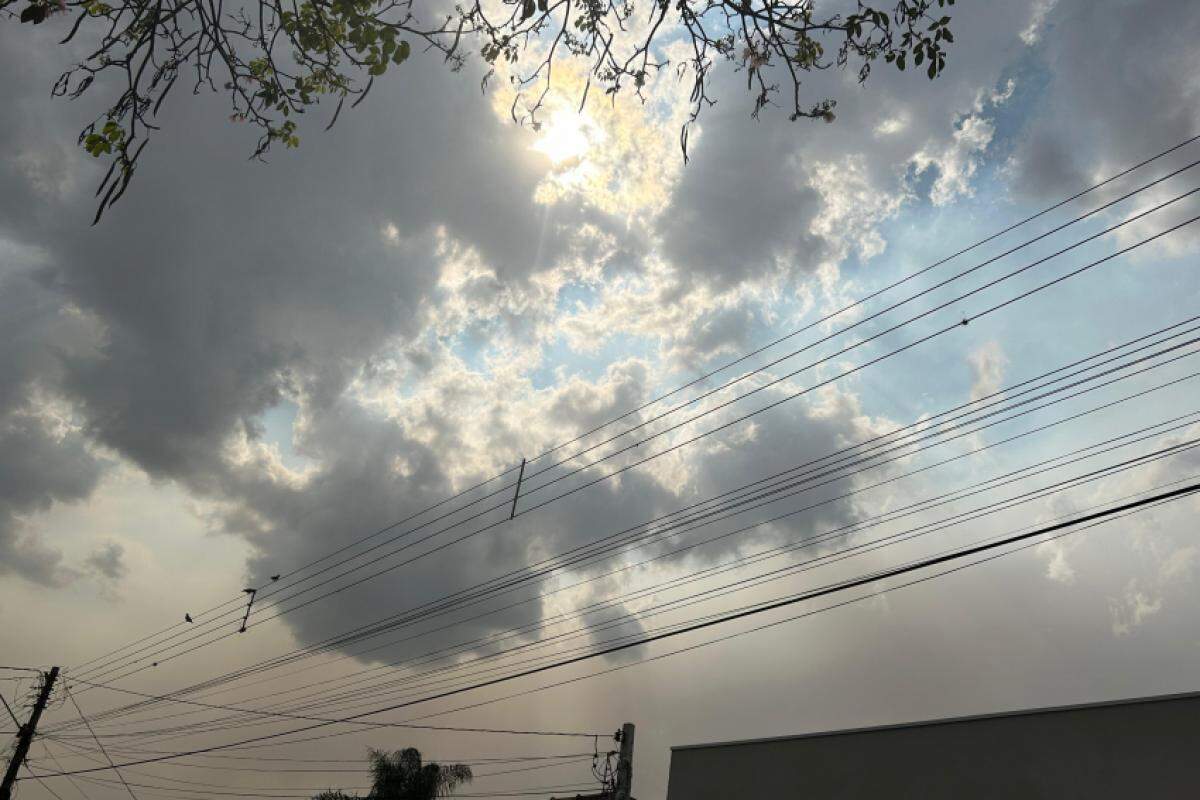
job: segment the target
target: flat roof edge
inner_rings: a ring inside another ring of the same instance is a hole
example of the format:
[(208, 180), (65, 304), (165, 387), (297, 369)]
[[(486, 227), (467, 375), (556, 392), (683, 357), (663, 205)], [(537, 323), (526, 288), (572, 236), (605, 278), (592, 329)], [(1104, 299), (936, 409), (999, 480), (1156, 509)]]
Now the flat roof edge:
[(1146, 704), (1189, 699), (1200, 699), (1200, 691), (1128, 698), (1096, 702), (985, 713), (965, 716), (930, 719), (880, 725), (758, 738), (671, 746), (671, 751), (760, 744), (774, 742), (875, 732), (899, 729), (961, 723), (1018, 716), (1026, 716), (1119, 706)]

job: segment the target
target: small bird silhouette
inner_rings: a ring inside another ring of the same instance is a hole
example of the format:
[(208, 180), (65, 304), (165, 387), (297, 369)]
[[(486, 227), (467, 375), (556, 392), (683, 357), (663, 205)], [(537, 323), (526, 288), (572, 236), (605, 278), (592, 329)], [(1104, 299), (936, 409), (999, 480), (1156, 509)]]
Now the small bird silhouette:
[(190, 623), (194, 622), (190, 615), (190, 613), (185, 613), (185, 621), (189, 623)]
[(968, 326), (970, 321), (969, 318), (964, 317), (960, 324), (963, 326)]
[(281, 576), (280, 574), (276, 574), (271, 576), (270, 577), (272, 581), (278, 581)]

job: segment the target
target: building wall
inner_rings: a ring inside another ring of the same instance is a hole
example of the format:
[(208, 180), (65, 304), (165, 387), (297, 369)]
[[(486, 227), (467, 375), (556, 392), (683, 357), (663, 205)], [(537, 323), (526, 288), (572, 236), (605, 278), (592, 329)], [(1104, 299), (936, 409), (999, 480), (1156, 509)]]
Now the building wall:
[(979, 717), (764, 740), (672, 748), (667, 800), (730, 800), (734, 798), (919, 798), (926, 800), (974, 798), (1200, 798), (1200, 694), (1137, 701)]

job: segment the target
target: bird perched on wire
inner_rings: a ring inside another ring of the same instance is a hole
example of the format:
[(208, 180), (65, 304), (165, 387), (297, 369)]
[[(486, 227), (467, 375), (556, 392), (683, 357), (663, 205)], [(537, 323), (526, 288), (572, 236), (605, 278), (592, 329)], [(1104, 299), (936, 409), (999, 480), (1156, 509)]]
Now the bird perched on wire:
[(275, 575), (270, 576), (271, 581), (277, 581), (281, 578), (281, 574), (277, 574)]
[(193, 618), (191, 618), (190, 613), (185, 613), (185, 621), (188, 623), (193, 623)]

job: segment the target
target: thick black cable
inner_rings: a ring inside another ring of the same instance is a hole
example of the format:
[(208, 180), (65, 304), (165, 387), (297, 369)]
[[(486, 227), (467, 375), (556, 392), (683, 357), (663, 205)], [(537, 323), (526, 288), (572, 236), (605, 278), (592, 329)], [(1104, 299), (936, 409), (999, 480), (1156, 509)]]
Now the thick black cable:
[[(994, 489), (1018, 479), (1024, 479), (1031, 477), (1030, 470), (1052, 463), (1054, 470), (1086, 458), (1091, 458), (1119, 447), (1123, 447), (1153, 438), (1190, 426), (1191, 421), (1169, 428), (1163, 429), (1166, 424), (1182, 419), (1196, 417), (1198, 412), (1193, 413), (1160, 423), (1092, 445), (1049, 459), (1044, 460), (1012, 472), (999, 476), (931, 498), (926, 499), (908, 506), (890, 510), (876, 521), (872, 519), (859, 521), (842, 527), (847, 530), (861, 531), (885, 522), (890, 522), (917, 512), (924, 512), (946, 503), (963, 499), (981, 491)], [(604, 601), (600, 603), (593, 604), (593, 607), (602, 607), (620, 601), (635, 599), (642, 594), (660, 591), (668, 584), (675, 584), (671, 589), (689, 583), (693, 583), (702, 578), (706, 579), (720, 572), (713, 572), (719, 568), (721, 572), (728, 571), (756, 561), (776, 557), (783, 552), (800, 547), (807, 547), (828, 539), (834, 534), (845, 535), (837, 532), (843, 529), (834, 529), (834, 531), (823, 534), (819, 537), (802, 540), (797, 543), (754, 554), (743, 558), (702, 570), (693, 577), (678, 578), (655, 586), (641, 588), (622, 598), (618, 598), (614, 601)], [(251, 710), (222, 705), (201, 703), (174, 698), (149, 695), (108, 686), (102, 686), (120, 692), (137, 696), (156, 697), (178, 703), (216, 709), (235, 711), (244, 714), (254, 714), (280, 716), (292, 716), (284, 714), (272, 714), (270, 707)], [(814, 508), (810, 506), (805, 508), (755, 523), (738, 530), (745, 530), (778, 521), (784, 518)], [(459, 644), (433, 653), (439, 654), (465, 647), (469, 649), (488, 643), (485, 639)], [(1155, 433), (1095, 452), (1096, 448), (1151, 430)], [(547, 626), (546, 620), (516, 629), (519, 633), (526, 634), (535, 629)], [(294, 698), (286, 702), (293, 703), (318, 699), (320, 693), (306, 697)], [(418, 656), (387, 666), (398, 666), (402, 664), (410, 664), (425, 657)], [(1063, 459), (1081, 453), (1088, 454), (1064, 463)], [(286, 690), (275, 694), (288, 694), (303, 688), (298, 686), (296, 689)], [(336, 696), (320, 704), (325, 705), (338, 700)], [(577, 612), (571, 612), (560, 616), (582, 616)], [(902, 478), (924, 470), (924, 468), (902, 476), (897, 476)], [(543, 640), (521, 646), (540, 645)], [(890, 483), (893, 479), (889, 480), (869, 488), (875, 488), (886, 483)], [(221, 720), (215, 720), (202, 724), (210, 725)], [(343, 692), (349, 690), (347, 686), (337, 690)], [(368, 673), (377, 669), (371, 668), (361, 672)], [(367, 692), (379, 687), (366, 687)], [(1038, 474), (1047, 470), (1044, 469), (1031, 474)], [(296, 717), (303, 719), (315, 719), (311, 717)], [(312, 707), (310, 703), (306, 703), (306, 707)], [(731, 534), (722, 534), (722, 538)], [(486, 637), (494, 641), (495, 637)], [(362, 688), (354, 691), (361, 692)], [(842, 498), (830, 498), (836, 500)], [(375, 725), (380, 723), (369, 723)]]
[[(782, 620), (685, 647), (655, 656), (650, 656), (625, 663), (615, 667), (528, 689), (523, 691), (425, 715), (414, 719), (424, 719), (447, 715), (533, 694), (586, 680), (692, 651), (788, 622), (797, 620), (842, 607), (874, 597), (875, 592), (793, 616)], [(892, 591), (925, 582), (941, 576), (1042, 544), (1042, 542), (1032, 542), (1021, 547), (964, 565), (889, 588)], [(1085, 530), (1113, 520), (1127, 517), (1146, 509), (1171, 502), (1170, 499), (1087, 525), (1078, 530)], [(341, 736), (356, 731), (342, 731), (333, 733), (307, 737), (290, 741), (285, 744), (293, 744)], [(1048, 541), (1071, 534), (1073, 530), (1068, 530), (1044, 541)], [(245, 745), (248, 750), (280, 744), (256, 745)]]
[[(809, 611), (757, 627), (709, 640), (654, 656), (649, 656), (603, 670), (528, 689), (523, 691), (425, 715), (414, 719), (426, 719), (464, 711), (568, 685), (696, 650), (793, 621), (829, 611), (874, 597), (876, 593), (872, 592), (831, 605)], [(1098, 521), (1076, 529), (1068, 529), (1042, 542), (1034, 541), (1009, 551), (1000, 553), (908, 582), (890, 587), (889, 592), (926, 582), (930, 580), (1015, 553), (1070, 534), (1076, 530), (1086, 530), (1113, 520), (1125, 518), (1141, 511), (1171, 502), (1177, 498), (1170, 498), (1134, 510)], [(287, 742), (291, 744), (329, 738), (354, 731), (334, 733), (308, 737)], [(279, 745), (246, 745), (249, 749)]]
[[(875, 598), (882, 593), (893, 592), (920, 584), (1041, 545), (1077, 532), (1090, 529), (1109, 522), (1129, 517), (1142, 511), (1168, 504), (1181, 498), (1176, 497), (1163, 500), (1077, 528), (1065, 530), (1044, 540), (1029, 542), (1018, 547), (906, 582), (891, 586), (881, 592), (872, 592), (741, 631), (736, 632), (657, 655), (640, 658), (606, 669), (534, 687), (530, 689), (424, 715), (415, 719), (433, 718), (494, 704), (577, 683), (698, 650), (748, 635)], [(328, 734), (321, 737), (308, 737), (308, 740), (331, 737), (338, 734)]]
[[(905, 566), (881, 570), (866, 576), (852, 579), (810, 591), (798, 596), (757, 608), (724, 616), (674, 631), (641, 638), (636, 641), (613, 646), (586, 655), (571, 658), (514, 674), (361, 713), (347, 718), (343, 722), (409, 707), (504, 683), (584, 661), (735, 621), (902, 575), (940, 565), (1054, 532), (1075, 527), (1087, 522), (1102, 519), (1165, 500), (1180, 498), (1200, 491), (1200, 483), (1194, 483), (1184, 487), (1048, 526), (988, 543), (969, 547), (953, 553), (915, 561)], [(241, 744), (271, 739), (337, 723), (319, 723), (291, 731), (268, 734), (239, 742), (223, 744), (151, 759), (144, 759), (113, 765), (112, 769), (146, 763), (154, 763), (197, 753), (226, 749)], [(104, 771), (104, 766), (43, 775), (49, 777), (83, 774)]]

